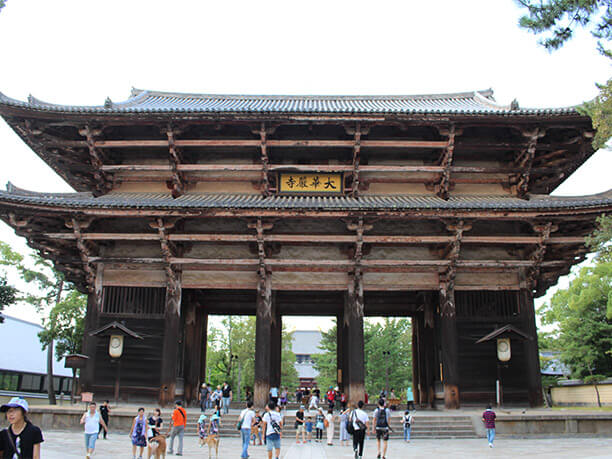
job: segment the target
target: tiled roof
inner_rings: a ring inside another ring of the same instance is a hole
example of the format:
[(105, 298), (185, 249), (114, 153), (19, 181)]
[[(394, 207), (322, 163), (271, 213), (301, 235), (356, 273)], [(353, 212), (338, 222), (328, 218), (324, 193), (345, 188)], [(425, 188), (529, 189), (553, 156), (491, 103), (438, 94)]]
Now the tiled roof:
[(502, 105), (495, 102), (492, 90), (432, 95), (353, 96), (243, 95), (186, 94), (133, 89), (130, 98), (122, 102), (111, 102), (108, 98), (104, 105), (92, 106), (59, 105), (45, 102), (30, 96), (27, 102), (9, 98), (0, 92), (0, 105), (20, 107), (38, 111), (68, 112), (101, 114), (170, 113), (315, 113), (322, 114), (333, 113), (344, 114), (348, 113), (361, 114), (383, 113), (400, 114), (434, 114), (438, 113), (483, 115), (575, 115), (579, 113), (573, 107), (563, 108), (519, 108), (518, 104)]
[(275, 196), (265, 197), (254, 194), (219, 194), (187, 193), (175, 199), (168, 193), (111, 192), (98, 198), (89, 193), (39, 193), (22, 190), (9, 184), (8, 191), (0, 191), (0, 204), (24, 204), (72, 209), (86, 208), (107, 209), (161, 209), (165, 210), (178, 209), (228, 209), (345, 210), (354, 211), (383, 210), (444, 210), (448, 209), (465, 210), (524, 210), (590, 208), (612, 206), (612, 190), (602, 194), (578, 197), (555, 197), (544, 195), (532, 195), (529, 200), (506, 196), (492, 195), (451, 196), (447, 201), (433, 195), (363, 196), (358, 198), (333, 196)]

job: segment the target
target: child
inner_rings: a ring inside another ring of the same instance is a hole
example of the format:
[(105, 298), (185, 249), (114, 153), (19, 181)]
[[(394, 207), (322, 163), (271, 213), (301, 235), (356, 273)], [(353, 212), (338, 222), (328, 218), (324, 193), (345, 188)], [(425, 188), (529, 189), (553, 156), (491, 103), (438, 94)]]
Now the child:
[(410, 442), (411, 428), (411, 426), (413, 422), (413, 416), (411, 415), (409, 410), (406, 410), (402, 418), (401, 422), (403, 426), (404, 430), (404, 441), (409, 442)]
[(206, 438), (208, 434), (207, 422), (207, 418), (205, 414), (201, 414), (197, 422), (197, 430), (199, 438), (199, 447), (202, 447), (206, 442)]
[(305, 427), (307, 435), (307, 441), (311, 443), (312, 437), (313, 425), (312, 418), (313, 417), (309, 416), (305, 424)]
[(261, 425), (262, 421), (262, 417), (259, 410), (255, 410), (255, 415), (252, 426), (251, 431), (251, 437), (254, 447), (256, 444), (255, 440), (258, 439), (258, 445), (262, 445)]

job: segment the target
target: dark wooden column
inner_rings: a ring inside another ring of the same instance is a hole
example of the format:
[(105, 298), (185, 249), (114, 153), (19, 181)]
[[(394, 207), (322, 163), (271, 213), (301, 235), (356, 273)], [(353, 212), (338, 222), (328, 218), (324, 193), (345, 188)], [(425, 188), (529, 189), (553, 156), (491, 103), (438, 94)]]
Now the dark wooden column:
[(185, 400), (187, 404), (191, 404), (196, 403), (198, 399), (199, 387), (201, 383), (201, 369), (206, 364), (202, 362), (206, 354), (206, 341), (204, 337), (202, 313), (200, 311), (199, 305), (190, 299), (190, 301), (183, 305), (183, 309), (185, 329), (185, 339), (183, 356), (183, 360), (185, 391)]
[(88, 334), (99, 327), (99, 315), (102, 307), (103, 295), (103, 273), (104, 269), (103, 264), (99, 263), (97, 267), (94, 292), (88, 295), (87, 307), (82, 348), (82, 353), (89, 357), (85, 368), (80, 373), (79, 383), (82, 391), (86, 391), (92, 392), (95, 381), (96, 354), (98, 338)]
[(207, 360), (207, 341), (208, 319), (208, 315), (201, 306), (197, 311), (200, 319), (202, 330), (201, 360), (200, 371), (200, 376), (199, 380), (201, 384), (205, 382), (210, 383), (210, 381), (208, 381), (206, 364)]
[(176, 282), (168, 285), (166, 295), (164, 336), (163, 340), (162, 353), (161, 376), (160, 380), (161, 384), (159, 398), (161, 407), (167, 406), (173, 402), (175, 398), (177, 371), (178, 355), (179, 347), (180, 317), (182, 294), (181, 278), (180, 273), (176, 275)]
[(271, 277), (270, 273), (266, 273), (260, 280), (257, 297), (256, 314), (255, 374), (254, 377), (254, 402), (256, 407), (263, 408), (267, 402), (271, 385), (270, 379), (272, 364), (272, 353), (271, 349), (273, 341), (273, 320), (276, 320), (271, 288)]
[(344, 315), (343, 312), (337, 315), (336, 323), (337, 323), (336, 343), (337, 363), (337, 382), (340, 390), (346, 393), (349, 372), (347, 364), (347, 356), (346, 343), (347, 333), (345, 328)]
[(447, 276), (443, 279), (441, 275), (440, 292), (440, 322), (442, 369), (442, 379), (444, 387), (445, 409), (456, 409), (460, 408), (459, 385), (458, 344), (458, 337), (456, 319), (456, 311), (454, 293), (454, 281), (451, 276)]
[(361, 274), (351, 276), (352, 277), (346, 297), (344, 312), (344, 319), (346, 338), (346, 345), (347, 365), (349, 369), (346, 388), (347, 390), (349, 402), (355, 404), (360, 400), (364, 400), (365, 392), (364, 332), (363, 326), (364, 312), (363, 288)]
[(281, 381), (282, 347), (282, 318), (280, 312), (276, 306), (275, 295), (273, 291), (272, 298), (272, 302), (273, 306), (272, 311), (273, 315), (273, 319), (271, 323), (271, 344), (270, 351), (271, 355), (270, 366), (270, 384), (280, 389)]
[(519, 292), (519, 301), (522, 326), (523, 330), (531, 339), (523, 341), (526, 365), (526, 376), (529, 403), (531, 407), (535, 407), (543, 405), (543, 395), (542, 391), (537, 330), (535, 319), (535, 313), (533, 297), (531, 290), (522, 288)]
[(424, 399), (425, 404), (434, 409), (435, 401), (435, 390), (434, 386), (435, 372), (435, 307), (434, 303), (437, 299), (430, 291), (425, 297), (423, 324), (421, 339), (421, 353), (423, 389), (426, 391)]
[(424, 392), (422, 388), (421, 363), (421, 359), (420, 332), (422, 317), (421, 315), (412, 317), (412, 327), (411, 325), (412, 333), (412, 386), (415, 405), (422, 405), (421, 394)]

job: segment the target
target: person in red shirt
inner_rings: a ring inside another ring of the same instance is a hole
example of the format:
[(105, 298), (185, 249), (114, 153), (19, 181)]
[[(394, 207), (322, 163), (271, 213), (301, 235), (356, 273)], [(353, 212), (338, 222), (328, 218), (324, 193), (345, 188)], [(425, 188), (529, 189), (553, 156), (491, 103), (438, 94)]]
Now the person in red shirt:
[(334, 408), (335, 392), (332, 386), (330, 386), (328, 391), (327, 392), (326, 396), (327, 394), (328, 409), (332, 410), (332, 412)]
[(483, 412), (482, 419), (485, 425), (487, 432), (487, 438), (490, 448), (494, 447), (493, 446), (493, 442), (495, 437), (495, 423), (496, 415), (494, 411), (492, 410), (491, 405), (488, 405), (486, 410)]

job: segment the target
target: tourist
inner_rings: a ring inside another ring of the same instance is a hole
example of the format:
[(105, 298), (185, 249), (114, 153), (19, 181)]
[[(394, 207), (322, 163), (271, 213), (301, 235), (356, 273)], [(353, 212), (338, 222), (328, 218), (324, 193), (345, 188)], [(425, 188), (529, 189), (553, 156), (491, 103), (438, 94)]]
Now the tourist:
[(305, 428), (307, 436), (307, 441), (310, 442), (312, 441), (312, 436), (313, 426), (312, 417), (308, 416), (307, 421), (305, 423)]
[(340, 414), (340, 427), (339, 425), (340, 432), (339, 437), (340, 435), (340, 442), (341, 446), (345, 446), (348, 444), (349, 436), (347, 429), (348, 418), (349, 410), (343, 409)]
[(230, 403), (232, 399), (232, 391), (231, 386), (227, 383), (229, 382), (225, 381), (222, 388), (222, 400), (223, 410), (224, 414), (228, 414), (230, 406)]
[(329, 410), (330, 408), (333, 412), (335, 397), (335, 391), (334, 391), (332, 386), (330, 386), (327, 392), (326, 397), (327, 402)]
[(96, 441), (98, 437), (100, 428), (107, 432), (107, 426), (104, 420), (99, 413), (96, 412), (96, 402), (89, 402), (89, 410), (83, 414), (80, 420), (80, 424), (84, 425), (84, 429), (86, 452), (86, 458), (91, 457), (94, 453)]
[(183, 441), (186, 424), (186, 413), (181, 401), (177, 400), (175, 403), (174, 410), (171, 418), (170, 435), (170, 443), (168, 453), (172, 455), (173, 451), (175, 437), (178, 437), (178, 447), (176, 455), (182, 455), (183, 451)]
[(147, 433), (147, 459), (157, 455), (158, 450), (165, 452), (166, 446), (166, 441), (161, 435), (161, 427), (163, 423), (163, 420), (161, 416), (161, 410), (157, 407), (147, 419), (148, 428)]
[(385, 400), (379, 399), (378, 406), (374, 413), (371, 431), (372, 435), (376, 431), (377, 449), (378, 453), (377, 458), (381, 459), (381, 448), (382, 450), (382, 458), (385, 459), (388, 445), (390, 422), (389, 424), (390, 416), (390, 411), (385, 405)]
[(0, 431), (0, 449), (1, 457), (8, 458), (40, 459), (41, 455), (41, 448), (40, 444), (44, 441), (41, 430), (30, 422), (27, 417), (27, 413), (29, 409), (27, 401), (20, 397), (12, 397), (10, 401), (0, 407), (0, 412), (6, 413), (6, 418), (9, 424), (9, 427)]
[(412, 388), (409, 384), (406, 390), (406, 395), (407, 405), (406, 410), (410, 411), (411, 410), (415, 410), (414, 399)]
[(261, 431), (262, 417), (259, 410), (255, 410), (255, 415), (253, 421), (251, 432), (251, 437), (254, 447), (256, 444), (255, 440), (258, 439), (258, 445), (262, 446), (262, 436)]
[(101, 416), (104, 421), (104, 422), (107, 427), (107, 429), (103, 429), (101, 423), (99, 427), (98, 438), (99, 436), (99, 432), (103, 430), (103, 437), (106, 441), (107, 437), (109, 422), (109, 414), (111, 410), (109, 403), (109, 400), (105, 400), (103, 404), (100, 406), (99, 411)]
[(408, 409), (402, 416), (401, 424), (402, 423), (404, 434), (404, 441), (410, 443), (411, 427), (414, 420), (413, 416)]
[(296, 402), (300, 404), (302, 403), (303, 396), (303, 392), (302, 392), (301, 388), (297, 388), (295, 394), (296, 398)]
[(280, 406), (284, 409), (286, 409), (286, 406), (288, 402), (288, 393), (286, 387), (284, 387), (280, 395)]
[(363, 410), (364, 402), (360, 400), (357, 405), (357, 409), (354, 409), (349, 417), (349, 422), (352, 422), (354, 431), (353, 436), (353, 447), (355, 459), (361, 459), (363, 455), (364, 442), (368, 427), (368, 421), (369, 419), (367, 413)]
[(248, 452), (248, 448), (250, 441), (251, 429), (255, 415), (255, 413), (252, 408), (254, 403), (248, 400), (246, 407), (240, 414), (238, 423), (240, 427), (240, 429), (242, 440), (242, 453), (241, 458), (245, 459), (249, 457)]
[(269, 401), (274, 403), (274, 405), (277, 405), (278, 403), (279, 392), (278, 391), (278, 387), (274, 386), (273, 385), (270, 389), (269, 394)]
[(253, 402), (253, 394), (250, 388), (248, 387), (247, 386), (245, 393), (245, 395), (246, 401), (250, 401)]
[(210, 408), (210, 389), (207, 384), (208, 383), (203, 383), (200, 390), (199, 397), (201, 412), (204, 413), (206, 409)]
[(319, 400), (315, 393), (313, 392), (310, 398), (309, 405), (308, 409), (309, 411), (313, 409), (318, 410), (318, 402)]
[(315, 418), (316, 440), (317, 442), (321, 442), (321, 441), (323, 437), (323, 431), (325, 427), (325, 416), (324, 416), (322, 408), (318, 408), (318, 410), (317, 414)]
[(275, 458), (280, 459), (281, 434), (282, 428), (282, 418), (279, 413), (275, 409), (276, 405), (272, 402), (268, 404), (267, 411), (263, 417), (263, 427), (268, 455), (268, 459), (272, 459), (273, 450), (275, 450)]
[(209, 427), (208, 426), (206, 414), (202, 413), (198, 419), (196, 427), (198, 435), (199, 441), (199, 447), (203, 447), (206, 442)]
[(326, 430), (327, 438), (327, 445), (332, 445), (333, 443), (334, 429), (334, 423), (333, 408), (330, 408), (327, 414), (326, 414), (324, 422)]
[(215, 391), (211, 394), (210, 398), (211, 402), (214, 406), (216, 412), (220, 413), (221, 404), (222, 396), (222, 390), (220, 385), (218, 385)]
[(488, 405), (486, 410), (483, 412), (482, 419), (485, 425), (487, 432), (487, 438), (490, 449), (491, 447), (492, 449), (495, 436), (495, 424), (496, 414), (492, 409), (491, 405)]
[(208, 430), (207, 441), (209, 448), (209, 458), (211, 458), (213, 449), (215, 450), (215, 457), (218, 457), (218, 452), (220, 441), (220, 429), (221, 425), (220, 418), (219, 414), (215, 413), (211, 417)]
[(345, 393), (341, 391), (340, 396), (341, 411), (346, 411), (347, 409), (347, 397)]
[(300, 444), (299, 437), (301, 433), (302, 439), (302, 443), (305, 443), (305, 419), (304, 421), (305, 414), (304, 410), (305, 408), (302, 404), (299, 409), (296, 413), (296, 419), (295, 423), (296, 433), (296, 443)]
[(147, 433), (147, 423), (145, 417), (145, 408), (139, 408), (137, 416), (134, 418), (132, 426), (130, 432), (130, 436), (132, 444), (132, 453), (133, 459), (137, 458), (136, 453), (138, 447), (139, 451), (138, 459), (142, 459), (143, 451), (145, 446), (147, 446), (147, 441), (146, 437)]

